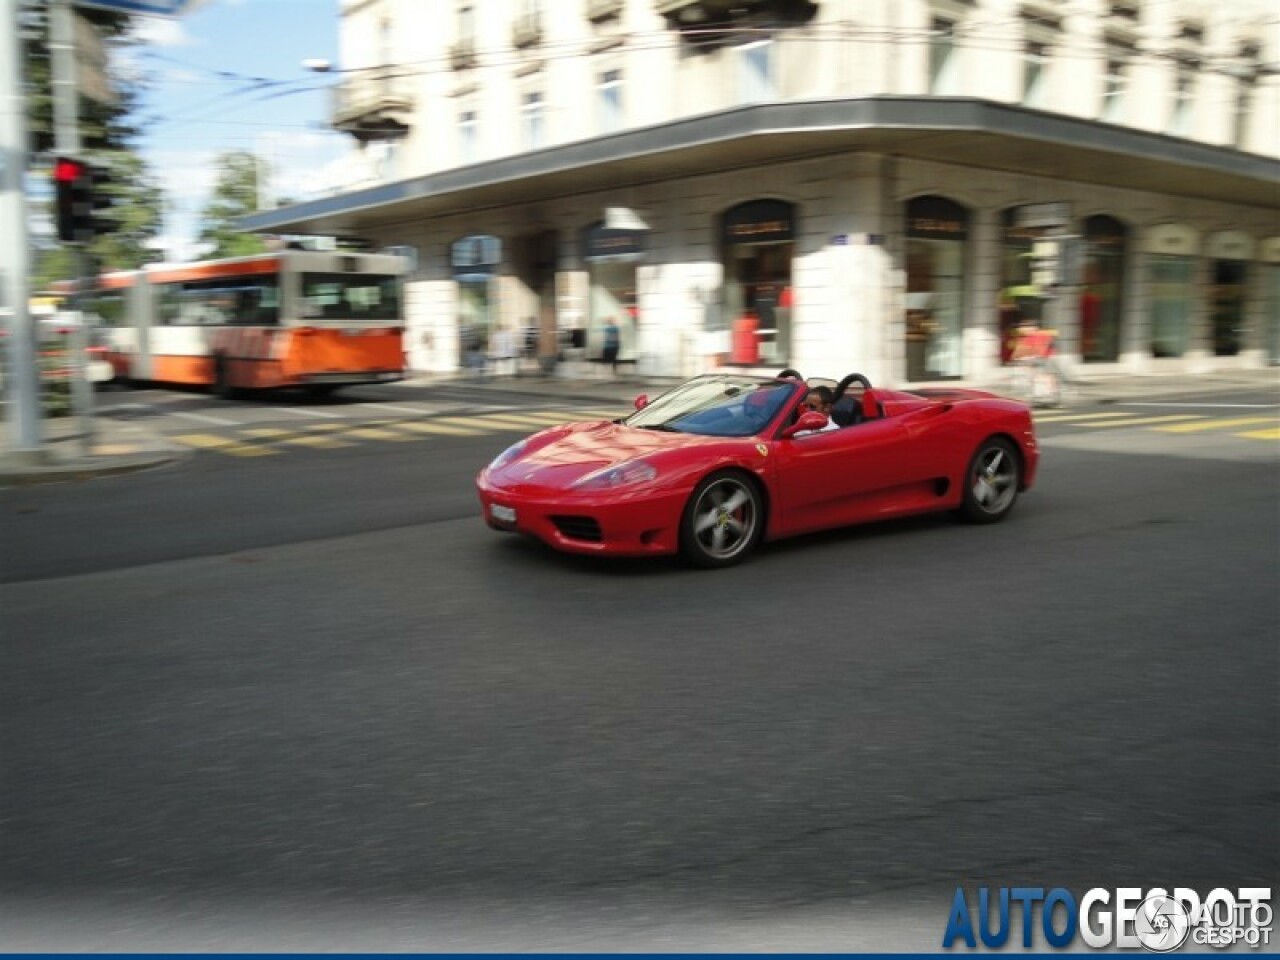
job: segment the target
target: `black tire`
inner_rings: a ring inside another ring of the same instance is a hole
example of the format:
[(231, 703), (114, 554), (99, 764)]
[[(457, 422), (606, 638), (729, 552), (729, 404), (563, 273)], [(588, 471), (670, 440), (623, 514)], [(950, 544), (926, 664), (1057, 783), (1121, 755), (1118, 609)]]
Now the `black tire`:
[(990, 437), (982, 442), (969, 463), (963, 481), (963, 501), (959, 512), (962, 517), (972, 523), (994, 523), (1004, 518), (1013, 508), (1018, 496), (1021, 479), (1021, 460), (1012, 443), (1003, 437)]
[(305, 390), (309, 398), (313, 401), (323, 401), (333, 396), (339, 388), (339, 385), (333, 384), (312, 384), (306, 386)]
[(725, 567), (738, 563), (752, 551), (762, 536), (765, 517), (761, 495), (755, 483), (744, 474), (736, 471), (722, 471), (704, 478), (694, 490), (685, 507), (681, 520), (680, 549), (687, 561), (696, 566), (707, 568)]

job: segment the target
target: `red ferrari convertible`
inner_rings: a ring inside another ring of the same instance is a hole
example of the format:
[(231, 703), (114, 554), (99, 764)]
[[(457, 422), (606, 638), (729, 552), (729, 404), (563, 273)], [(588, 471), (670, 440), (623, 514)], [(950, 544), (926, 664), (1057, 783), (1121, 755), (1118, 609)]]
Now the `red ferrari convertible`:
[[(723, 373), (699, 376), (650, 401), (639, 396), (634, 414), (614, 421), (570, 423), (541, 431), (509, 447), (480, 472), (476, 482), (486, 522), (495, 529), (525, 533), (567, 552), (632, 556), (681, 553), (698, 566), (718, 567), (739, 562), (761, 541), (881, 519), (949, 510), (977, 523), (1000, 521), (1034, 482), (1039, 454), (1027, 405), (971, 389), (890, 390), (873, 388), (865, 377), (854, 373), (839, 382), (802, 379), (791, 370), (776, 378)], [(821, 383), (833, 392), (830, 417), (805, 405), (811, 388)]]

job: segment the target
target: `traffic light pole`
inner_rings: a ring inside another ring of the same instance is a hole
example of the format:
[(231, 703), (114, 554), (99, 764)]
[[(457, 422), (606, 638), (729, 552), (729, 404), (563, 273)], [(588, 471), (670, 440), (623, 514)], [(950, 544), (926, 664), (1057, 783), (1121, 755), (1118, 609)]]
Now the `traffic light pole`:
[(40, 401), (36, 365), (36, 336), (28, 305), (30, 254), (27, 205), (24, 185), (27, 163), (26, 101), (23, 93), (17, 0), (0, 0), (0, 308), (8, 306), (6, 385), (9, 402), (10, 443), (14, 456), (38, 462), (43, 454), (39, 408)]
[[(81, 149), (74, 40), (74, 13), (71, 0), (50, 0), (51, 58), (54, 107), (54, 142), (56, 155), (79, 157)], [(85, 368), (84, 357), (80, 355), (72, 367), (73, 406), (77, 414), (82, 451), (87, 454), (92, 444), (94, 426), (92, 405), (93, 399)], [(78, 316), (79, 326), (87, 331), (87, 321), (81, 303), (81, 290), (87, 275), (87, 258), (83, 246), (77, 243), (70, 247), (74, 277), (71, 306)], [(80, 336), (78, 341), (85, 342), (87, 336)]]

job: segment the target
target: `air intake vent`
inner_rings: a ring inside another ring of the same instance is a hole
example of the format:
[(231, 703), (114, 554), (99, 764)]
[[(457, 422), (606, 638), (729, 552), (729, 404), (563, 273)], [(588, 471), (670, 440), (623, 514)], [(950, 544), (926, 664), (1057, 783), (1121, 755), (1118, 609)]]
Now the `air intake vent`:
[(602, 533), (598, 522), (594, 517), (576, 516), (552, 516), (551, 519), (560, 533), (565, 537), (569, 539), (591, 542), (602, 542)]

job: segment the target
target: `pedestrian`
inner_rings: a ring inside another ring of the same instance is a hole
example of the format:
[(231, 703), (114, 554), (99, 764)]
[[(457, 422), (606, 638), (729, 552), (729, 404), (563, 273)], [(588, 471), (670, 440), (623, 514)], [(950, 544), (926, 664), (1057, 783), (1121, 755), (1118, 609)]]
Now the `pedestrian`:
[(602, 356), (603, 361), (611, 366), (613, 376), (617, 378), (617, 367), (621, 344), (621, 332), (614, 317), (607, 317), (604, 329), (603, 349)]

